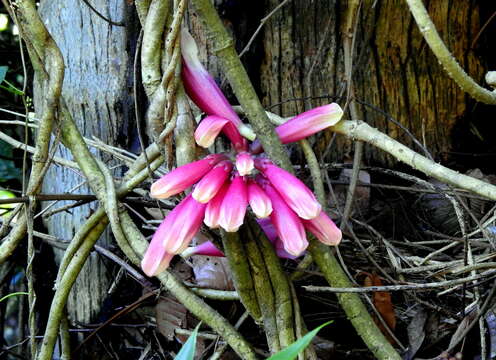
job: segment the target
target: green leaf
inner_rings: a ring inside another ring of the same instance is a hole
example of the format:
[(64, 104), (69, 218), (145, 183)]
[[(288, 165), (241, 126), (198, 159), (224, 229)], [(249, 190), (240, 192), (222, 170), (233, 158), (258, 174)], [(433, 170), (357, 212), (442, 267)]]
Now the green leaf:
[(8, 86), (0, 85), (0, 88), (2, 88), (13, 94), (18, 95), (24, 95), (24, 93), (23, 91), (18, 89), (12, 84), (6, 80), (4, 80), (5, 84)]
[(291, 360), (296, 359), (299, 353), (305, 349), (309, 345), (311, 341), (316, 335), (323, 327), (333, 322), (329, 321), (321, 325), (305, 335), (305, 336), (301, 338), (284, 349), (268, 358), (267, 360)]
[(8, 67), (6, 66), (0, 66), (0, 82), (1, 84), (4, 80), (6, 76), (8, 69)]
[(193, 360), (194, 358), (196, 346), (197, 337), (199, 329), (201, 323), (197, 325), (197, 326), (186, 342), (184, 344), (175, 358), (175, 360)]
[(5, 300), (11, 297), (19, 295), (28, 295), (28, 293), (26, 292), (15, 292), (10, 294), (9, 294), (1, 298), (0, 299), (0, 303)]

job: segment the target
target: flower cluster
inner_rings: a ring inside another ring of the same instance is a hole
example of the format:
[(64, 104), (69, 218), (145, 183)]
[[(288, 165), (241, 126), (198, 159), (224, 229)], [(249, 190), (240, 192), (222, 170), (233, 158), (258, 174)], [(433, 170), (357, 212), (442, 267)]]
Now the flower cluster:
[[(263, 155), (261, 147), (255, 140), (255, 133), (241, 121), (211, 76), (200, 63), (195, 42), (187, 31), (182, 32), (183, 82), (188, 95), (207, 116), (200, 123), (195, 132), (195, 140), (199, 146), (210, 147), (221, 132), (232, 142), (234, 152), (229, 154), (211, 154), (202, 159), (179, 167), (165, 175), (152, 185), (150, 193), (152, 197), (163, 199), (176, 195), (194, 186), (193, 191), (188, 195), (168, 214), (155, 233), (142, 262), (142, 269), (149, 276), (155, 275), (167, 268), (173, 256), (184, 252), (203, 223), (212, 229), (221, 228), (228, 232), (236, 232), (243, 223), (248, 206), (258, 219), (260, 225), (275, 248), (279, 257), (294, 258), (300, 256), (308, 246), (306, 231), (310, 232), (320, 241), (329, 245), (337, 245), (341, 239), (341, 232), (323, 210), (312, 192), (297, 178), (290, 173), (278, 167), (269, 159)], [(283, 144), (297, 141), (335, 124), (341, 119), (343, 113), (339, 105), (333, 103), (304, 112), (276, 128), (276, 132)], [(193, 253), (220, 256), (224, 255), (211, 243), (206, 243), (197, 247)]]

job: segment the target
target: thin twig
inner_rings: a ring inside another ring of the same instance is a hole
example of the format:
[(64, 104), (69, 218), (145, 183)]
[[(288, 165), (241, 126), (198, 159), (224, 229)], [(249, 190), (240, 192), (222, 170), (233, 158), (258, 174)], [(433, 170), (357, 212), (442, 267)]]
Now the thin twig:
[(119, 26), (123, 27), (126, 25), (122, 22), (115, 22), (106, 17), (97, 10), (90, 4), (88, 0), (82, 0), (91, 10), (93, 12), (99, 17), (110, 24), (115, 26)]
[(272, 10), (263, 18), (261, 20), (259, 25), (255, 31), (250, 38), (247, 44), (246, 45), (239, 54), (240, 59), (249, 49), (254, 40), (265, 24), (276, 12), (286, 4), (289, 0), (283, 0)]
[(465, 92), (466, 92), (475, 99), (486, 104), (496, 104), (496, 93), (481, 87), (463, 70), (446, 46), (439, 35), (434, 24), (430, 18), (428, 13), (421, 0), (406, 0), (413, 16), (419, 28), (421, 33), (436, 57), (446, 71), (447, 75), (453, 79), (460, 87)]
[(434, 289), (437, 288), (450, 287), (466, 283), (484, 279), (486, 281), (491, 278), (496, 277), (496, 270), (492, 270), (482, 274), (458, 279), (429, 283), (400, 285), (380, 286), (374, 286), (358, 288), (341, 288), (335, 287), (313, 286), (310, 285), (301, 287), (310, 292), (321, 292), (344, 293), (362, 293), (382, 291), (382, 292), (397, 291), (414, 290), (418, 291)]

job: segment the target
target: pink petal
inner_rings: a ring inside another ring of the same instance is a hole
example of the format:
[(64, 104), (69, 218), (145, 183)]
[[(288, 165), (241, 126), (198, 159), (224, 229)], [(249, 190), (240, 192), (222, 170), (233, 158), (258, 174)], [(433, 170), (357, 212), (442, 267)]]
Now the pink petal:
[(152, 184), (150, 191), (150, 195), (155, 198), (164, 199), (177, 194), (183, 191), (194, 184), (208, 172), (219, 162), (227, 158), (222, 154), (213, 154), (202, 159), (179, 167), (171, 171)]
[(229, 103), (212, 77), (203, 66), (199, 60), (198, 55), (198, 49), (194, 40), (187, 30), (183, 30), (181, 38), (181, 46), (183, 62), (182, 77), (187, 94), (200, 109), (209, 115), (216, 115), (230, 121), (233, 126), (224, 126), (223, 131), (237, 148), (246, 149), (247, 143), (245, 139), (240, 135), (240, 131), (249, 138), (254, 138), (254, 133), (245, 125), (242, 122)]
[(220, 208), (219, 224), (226, 232), (236, 232), (243, 223), (246, 210), (248, 204), (246, 184), (244, 178), (236, 174), (225, 195)]
[(204, 223), (210, 228), (214, 229), (219, 227), (219, 223), (220, 209), (225, 195), (229, 187), (230, 182), (226, 182), (221, 188), (212, 200), (209, 201), (207, 205), (204, 219)]
[(334, 103), (315, 108), (298, 115), (281, 125), (277, 126), (275, 130), (283, 144), (297, 141), (312, 135), (328, 127), (335, 125), (343, 117), (343, 111), (339, 105)]
[(226, 256), (210, 241), (207, 241), (194, 247), (192, 251), (192, 255), (202, 255), (207, 256), (222, 257)]
[(279, 239), (277, 235), (277, 231), (269, 218), (264, 218), (262, 219), (257, 219), (258, 223), (264, 232), (268, 239), (273, 245), (276, 252), (276, 255), (280, 258), (290, 259), (295, 260), (298, 256), (292, 255), (285, 250), (283, 242)]
[(229, 161), (223, 161), (218, 164), (208, 173), (204, 176), (196, 186), (192, 194), (193, 198), (197, 201), (201, 203), (207, 203), (216, 195), (228, 178), (234, 165)]
[(270, 219), (276, 230), (278, 237), (282, 242), (285, 250), (290, 254), (295, 256), (299, 256), (306, 250), (308, 243), (303, 225), (295, 212), (292, 211), (274, 188), (266, 182), (263, 185), (265, 191), (271, 200), (273, 208)]
[(302, 219), (311, 219), (317, 217), (321, 211), (321, 206), (311, 191), (297, 178), (288, 172), (276, 166), (269, 159), (257, 159), (256, 166), (267, 178), (290, 208), (298, 214)]
[(277, 231), (269, 218), (263, 218), (259, 219), (255, 219), (260, 226), (271, 243), (274, 243), (278, 237), (277, 232)]
[(157, 254), (154, 254), (150, 249), (151, 245), (147, 251), (141, 263), (142, 270), (145, 274), (150, 277), (155, 276), (167, 269), (174, 255), (175, 254), (163, 253), (161, 257)]
[(303, 220), (303, 223), (306, 229), (316, 236), (318, 240), (325, 244), (330, 245), (338, 245), (342, 239), (342, 235), (341, 231), (323, 210), (316, 218), (309, 220)]
[(236, 161), (236, 168), (240, 175), (243, 176), (251, 174), (251, 173), (254, 168), (254, 161), (251, 155), (247, 152), (241, 152), (237, 154)]
[(248, 200), (251, 208), (255, 215), (259, 218), (265, 218), (269, 216), (273, 211), (272, 206), (270, 199), (260, 186), (251, 180), (248, 185)]
[(144, 273), (148, 276), (152, 277), (158, 274), (167, 268), (174, 254), (167, 253), (163, 243), (158, 237), (151, 242), (146, 251), (141, 263), (141, 267)]
[(205, 214), (206, 204), (201, 204), (194, 199), (189, 195), (171, 211), (157, 229), (152, 239), (152, 243), (157, 239), (162, 242), (164, 248), (167, 253), (177, 254), (183, 251), (189, 244), (194, 236), (200, 228)]
[(199, 124), (194, 134), (195, 140), (198, 145), (202, 147), (207, 148), (213, 144), (216, 138), (224, 126), (224, 125), (230, 121), (218, 116), (212, 115), (204, 118)]

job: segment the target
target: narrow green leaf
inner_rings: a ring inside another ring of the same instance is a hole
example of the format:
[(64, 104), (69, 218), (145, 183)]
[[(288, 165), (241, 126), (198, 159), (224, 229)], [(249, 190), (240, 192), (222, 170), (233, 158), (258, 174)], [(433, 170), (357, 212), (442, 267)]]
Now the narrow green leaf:
[(305, 336), (301, 338), (284, 349), (268, 358), (267, 360), (291, 360), (296, 359), (299, 353), (305, 349), (309, 345), (311, 341), (316, 335), (323, 327), (333, 322), (329, 321), (321, 325), (305, 335)]
[(6, 66), (0, 66), (0, 82), (1, 84), (4, 80), (8, 70), (8, 67)]
[(188, 339), (184, 344), (177, 355), (176, 354), (175, 360), (193, 360), (194, 358), (196, 346), (197, 337), (199, 329), (201, 323), (197, 325), (197, 326)]
[(4, 83), (8, 85), (7, 86), (1, 85), (0, 84), (0, 88), (2, 88), (6, 90), (11, 93), (15, 94), (16, 95), (24, 95), (24, 92), (18, 89), (12, 84), (6, 80), (4, 80)]
[(19, 295), (28, 295), (28, 293), (26, 292), (15, 292), (10, 294), (9, 294), (1, 298), (0, 297), (0, 302), (1, 302), (11, 297)]

